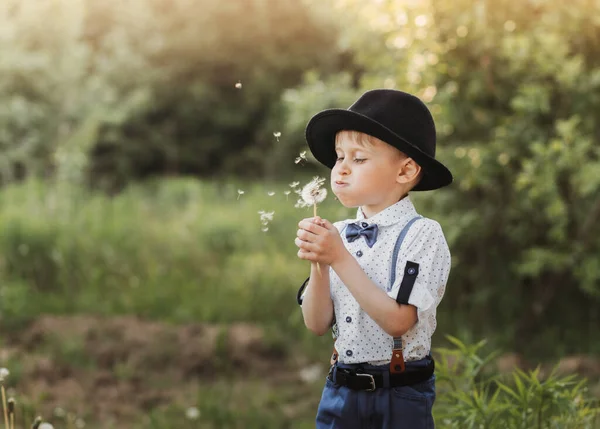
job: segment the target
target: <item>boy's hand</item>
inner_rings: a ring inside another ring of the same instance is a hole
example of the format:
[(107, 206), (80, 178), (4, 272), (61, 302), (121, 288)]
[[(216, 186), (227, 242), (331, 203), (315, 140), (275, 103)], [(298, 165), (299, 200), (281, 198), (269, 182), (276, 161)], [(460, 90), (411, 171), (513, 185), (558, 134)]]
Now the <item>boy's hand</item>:
[(294, 243), (299, 247), (298, 256), (299, 258), (330, 265), (339, 260), (347, 251), (344, 246), (338, 230), (335, 226), (328, 221), (317, 216), (317, 217), (303, 219), (298, 223), (299, 229)]

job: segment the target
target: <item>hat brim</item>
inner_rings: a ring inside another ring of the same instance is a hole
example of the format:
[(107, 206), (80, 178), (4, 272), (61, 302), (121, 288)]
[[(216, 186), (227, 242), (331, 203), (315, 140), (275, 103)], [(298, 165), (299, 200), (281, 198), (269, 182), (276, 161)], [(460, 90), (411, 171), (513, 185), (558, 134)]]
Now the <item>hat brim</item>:
[(417, 191), (435, 190), (448, 185), (453, 181), (452, 173), (444, 165), (392, 131), (386, 127), (370, 118), (359, 113), (343, 109), (329, 109), (321, 112), (312, 117), (306, 128), (306, 139), (312, 153), (318, 161), (331, 169), (335, 165), (337, 157), (335, 150), (335, 137), (338, 132), (344, 130), (358, 131), (375, 137), (395, 147), (413, 159), (421, 166), (423, 173), (421, 180), (412, 190)]

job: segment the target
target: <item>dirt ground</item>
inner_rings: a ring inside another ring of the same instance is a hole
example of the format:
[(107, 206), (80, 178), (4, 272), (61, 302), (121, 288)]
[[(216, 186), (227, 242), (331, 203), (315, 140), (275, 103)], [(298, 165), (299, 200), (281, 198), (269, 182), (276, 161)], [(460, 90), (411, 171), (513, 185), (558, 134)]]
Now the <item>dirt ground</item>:
[(262, 377), (270, 384), (307, 384), (323, 378), (326, 368), (309, 362), (301, 357), (289, 357), (278, 345), (270, 345), (259, 327), (241, 323), (224, 326), (193, 324), (176, 326), (129, 317), (104, 318), (85, 316), (61, 317), (44, 315), (23, 331), (16, 333), (1, 332), (0, 366), (8, 367), (11, 372), (7, 385), (16, 398), (24, 397), (29, 399), (37, 414), (52, 416), (65, 410), (102, 426), (128, 427), (142, 415), (166, 404), (193, 402), (200, 385), (209, 385), (229, 376), (236, 379)]
[[(174, 325), (141, 320), (134, 317), (105, 318), (86, 316), (43, 316), (20, 332), (0, 332), (0, 367), (6, 366), (12, 371), (8, 381), (9, 392), (23, 404), (27, 403), (32, 413), (55, 417), (62, 412), (68, 412), (94, 423), (93, 427), (128, 428), (142, 416), (168, 404), (190, 404), (198, 394), (199, 386), (208, 386), (230, 376), (234, 380), (259, 378), (267, 385), (305, 386), (318, 384), (323, 381), (327, 363), (311, 362), (302, 356), (290, 355), (281, 347), (265, 338), (265, 332), (258, 327), (246, 324), (223, 326), (198, 324)], [(594, 378), (600, 378), (600, 361), (582, 356), (571, 356), (563, 359), (559, 366), (564, 373), (576, 373)], [(516, 366), (526, 369), (529, 365), (518, 355), (506, 354), (497, 361), (497, 370), (508, 372)], [(319, 397), (313, 397), (308, 407), (315, 407)], [(303, 410), (288, 409), (290, 415)]]

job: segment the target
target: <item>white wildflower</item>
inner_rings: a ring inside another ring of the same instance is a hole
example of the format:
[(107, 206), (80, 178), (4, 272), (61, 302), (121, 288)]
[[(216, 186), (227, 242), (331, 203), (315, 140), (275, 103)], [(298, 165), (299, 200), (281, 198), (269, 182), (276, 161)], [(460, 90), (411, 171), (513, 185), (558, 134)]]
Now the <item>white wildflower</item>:
[(304, 151), (299, 154), (299, 155), (295, 160), (295, 164), (298, 164), (302, 162), (303, 161), (307, 161), (306, 152), (307, 151)]
[(0, 382), (3, 382), (5, 378), (9, 376), (10, 375), (10, 371), (6, 368), (0, 368)]
[(302, 189), (300, 193), (301, 198), (298, 202), (301, 207), (308, 207), (315, 206), (320, 203), (323, 202), (327, 195), (327, 191), (325, 188), (321, 188), (325, 181), (325, 179), (317, 176), (313, 178), (313, 180), (306, 184)]
[(189, 407), (188, 409), (187, 407), (185, 414), (187, 419), (192, 420), (196, 420), (199, 418), (200, 414), (200, 412), (198, 408), (196, 407)]
[(304, 368), (299, 371), (298, 375), (301, 380), (306, 383), (313, 383), (319, 379), (322, 375), (322, 369), (320, 364), (314, 364)]

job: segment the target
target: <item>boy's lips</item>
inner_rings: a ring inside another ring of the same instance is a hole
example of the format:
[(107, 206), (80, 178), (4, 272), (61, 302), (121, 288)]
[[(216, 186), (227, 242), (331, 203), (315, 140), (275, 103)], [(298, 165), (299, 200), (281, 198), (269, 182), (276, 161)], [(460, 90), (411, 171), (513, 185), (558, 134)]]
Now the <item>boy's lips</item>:
[(333, 183), (337, 186), (335, 187), (343, 187), (348, 185), (348, 183), (343, 181), (336, 181)]

